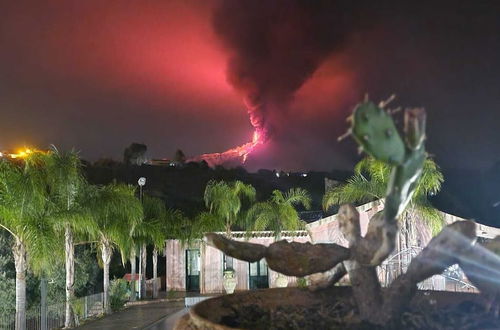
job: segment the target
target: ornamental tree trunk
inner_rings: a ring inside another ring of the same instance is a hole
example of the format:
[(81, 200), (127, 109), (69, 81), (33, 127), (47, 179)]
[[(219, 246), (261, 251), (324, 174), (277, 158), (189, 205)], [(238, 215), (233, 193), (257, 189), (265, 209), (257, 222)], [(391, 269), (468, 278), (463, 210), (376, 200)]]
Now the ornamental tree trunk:
[(157, 284), (157, 277), (158, 275), (157, 270), (158, 252), (156, 248), (156, 246), (153, 251), (153, 288), (152, 299), (157, 298), (157, 289), (158, 291)]
[(131, 271), (131, 298), (130, 296), (131, 301), (135, 301), (136, 299), (136, 283), (135, 279), (136, 273), (136, 251), (134, 246), (131, 251), (130, 257)]
[(66, 279), (66, 295), (65, 318), (65, 328), (75, 327), (74, 316), (74, 312), (72, 306), (72, 301), (74, 298), (74, 252), (74, 241), (73, 234), (70, 227), (66, 225), (65, 232), (65, 257)]
[(142, 298), (146, 298), (146, 267), (147, 263), (146, 261), (147, 255), (146, 244), (142, 244), (140, 253), (141, 253), (142, 258), (141, 263), (142, 261), (142, 278), (140, 279), (141, 291)]
[(16, 237), (14, 245), (12, 249), (14, 258), (16, 273), (16, 303), (15, 326), (15, 330), (26, 330), (26, 271), (27, 267), (26, 256), (26, 250), (23, 242)]
[(101, 249), (103, 265), (103, 269), (104, 277), (103, 275), (104, 298), (104, 311), (106, 314), (110, 313), (109, 292), (110, 288), (109, 269), (110, 264), (112, 255), (112, 248), (111, 243), (108, 239), (103, 239), (101, 243), (102, 245)]

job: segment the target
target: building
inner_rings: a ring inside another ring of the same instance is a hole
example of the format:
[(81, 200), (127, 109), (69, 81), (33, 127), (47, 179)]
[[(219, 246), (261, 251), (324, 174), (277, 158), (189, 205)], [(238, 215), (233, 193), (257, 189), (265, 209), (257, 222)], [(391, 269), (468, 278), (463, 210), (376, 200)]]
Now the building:
[[(226, 257), (222, 252), (207, 245), (201, 240), (185, 246), (179, 240), (167, 240), (166, 245), (166, 282), (167, 290), (184, 291), (197, 291), (203, 294), (223, 293), (223, 271), (227, 266), (231, 267), (236, 271), (237, 281), (236, 291), (260, 288), (275, 288), (278, 274), (267, 267), (265, 260), (254, 263), (250, 263)], [(289, 241), (319, 243), (334, 243), (345, 246), (347, 242), (338, 228), (337, 214), (307, 224), (304, 231), (282, 232), (282, 238)], [(383, 284), (387, 284), (400, 273), (405, 271), (412, 257), (425, 247), (432, 237), (430, 229), (415, 228), (414, 234), (419, 245), (403, 250), (399, 248), (379, 268), (379, 275)], [(469, 291), (474, 289), (470, 284), (462, 279), (462, 273), (453, 277), (446, 275), (431, 278), (423, 283), (421, 288), (444, 290), (449, 287), (452, 280), (456, 291), (458, 284), (462, 291)], [(263, 231), (250, 233), (240, 232), (233, 232), (233, 239), (265, 245), (269, 245), (275, 241), (272, 232)], [(360, 214), (360, 220), (362, 236), (366, 233), (370, 217), (384, 208), (381, 202), (375, 201), (357, 207)], [(477, 235), (482, 239), (491, 239), (500, 234), (500, 229), (478, 224), (477, 229)], [(446, 223), (451, 223), (462, 219), (449, 214), (444, 214)], [(296, 285), (297, 277), (288, 277), (290, 287)]]

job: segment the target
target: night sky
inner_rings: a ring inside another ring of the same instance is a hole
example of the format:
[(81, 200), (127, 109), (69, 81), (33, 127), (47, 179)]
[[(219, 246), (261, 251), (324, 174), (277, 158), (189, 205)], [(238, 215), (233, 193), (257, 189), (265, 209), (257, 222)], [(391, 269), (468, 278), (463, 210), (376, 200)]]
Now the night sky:
[(0, 0), (0, 151), (30, 144), (45, 149), (50, 143), (62, 148), (76, 147), (86, 159), (93, 160), (107, 156), (120, 159), (124, 148), (133, 141), (148, 144), (150, 157), (172, 157), (178, 147), (190, 156), (224, 150), (250, 141), (253, 130), (246, 107), (256, 111), (258, 123), (265, 130), (267, 141), (248, 158), (248, 168), (317, 169), (350, 168), (358, 158), (353, 141), (337, 143), (336, 138), (346, 130), (345, 116), (366, 92), (376, 101), (395, 93), (398, 97), (394, 105), (426, 107), (428, 114), (428, 148), (442, 167), (484, 169), (500, 159), (500, 1), (455, 1), (413, 2), (412, 6), (405, 1), (336, 2), (286, 1), (112, 1), (108, 0), (24, 1)]

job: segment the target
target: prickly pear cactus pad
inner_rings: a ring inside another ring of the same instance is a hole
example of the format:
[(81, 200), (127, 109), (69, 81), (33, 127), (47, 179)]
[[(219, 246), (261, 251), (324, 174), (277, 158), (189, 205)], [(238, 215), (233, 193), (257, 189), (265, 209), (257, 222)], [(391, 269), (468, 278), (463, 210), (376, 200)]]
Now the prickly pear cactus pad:
[(366, 101), (356, 106), (352, 116), (352, 135), (365, 152), (375, 158), (388, 163), (395, 165), (401, 164), (405, 157), (405, 145), (398, 132), (392, 119), (391, 115), (370, 101)]

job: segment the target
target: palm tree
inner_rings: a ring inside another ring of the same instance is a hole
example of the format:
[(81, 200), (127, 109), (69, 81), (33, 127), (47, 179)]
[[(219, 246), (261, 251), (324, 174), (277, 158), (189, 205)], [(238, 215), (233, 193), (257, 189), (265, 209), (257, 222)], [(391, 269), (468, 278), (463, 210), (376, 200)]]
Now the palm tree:
[[(92, 212), (97, 228), (95, 235), (101, 255), (101, 260), (103, 264), (104, 276), (103, 280), (104, 286), (104, 308), (107, 314), (110, 310), (109, 299), (109, 267), (114, 249), (118, 248), (124, 252), (129, 245), (130, 237), (134, 230), (141, 222), (143, 215), (141, 203), (135, 196), (135, 188), (127, 185), (114, 183), (101, 187), (92, 189), (89, 202), (93, 204)], [(127, 254), (122, 253), (122, 262), (125, 262)]]
[(293, 188), (284, 193), (278, 190), (274, 190), (268, 201), (258, 203), (251, 207), (247, 214), (247, 223), (251, 224), (250, 227), (254, 230), (260, 231), (265, 230), (270, 230), (274, 232), (275, 240), (281, 239), (281, 232), (284, 230), (297, 230), (303, 226), (295, 206), (301, 205), (307, 209), (310, 209), (311, 199), (308, 192), (301, 188)]
[[(158, 271), (157, 267), (158, 261), (158, 252), (163, 253), (165, 245), (165, 240), (169, 238), (182, 238), (187, 233), (183, 233), (179, 236), (175, 235), (179, 230), (176, 229), (182, 222), (184, 217), (180, 211), (167, 209), (164, 201), (158, 198), (152, 197), (145, 195), (143, 201), (144, 218), (143, 235), (145, 236), (143, 242), (149, 241), (153, 246), (153, 277), (155, 280), (158, 276)], [(153, 298), (156, 298), (156, 280), (153, 287)]]
[(136, 298), (136, 282), (135, 278), (136, 274), (136, 268), (137, 248), (135, 244), (133, 242), (133, 233), (131, 236), (131, 241), (130, 243), (134, 245), (130, 247), (130, 251), (127, 255), (129, 256), (129, 260), (131, 267), (131, 279), (130, 283), (131, 289), (131, 293), (130, 300), (135, 302)]
[[(166, 210), (170, 214), (166, 219), (170, 218), (169, 223), (163, 229), (167, 239), (175, 239), (179, 240), (184, 244), (188, 244), (195, 240), (202, 239), (204, 234), (208, 232), (220, 230), (220, 225), (218, 225), (212, 214), (211, 216), (208, 212), (204, 212), (192, 219), (186, 216), (180, 210)], [(217, 228), (213, 228), (213, 224), (215, 221)]]
[[(355, 166), (355, 174), (348, 180), (346, 184), (334, 187), (326, 192), (323, 199), (323, 206), (326, 211), (332, 206), (348, 203), (362, 203), (382, 199), (385, 195), (388, 182), (390, 180), (391, 166), (383, 162), (376, 160), (371, 157), (366, 157)], [(439, 211), (432, 207), (427, 197), (436, 194), (440, 190), (443, 180), (443, 176), (435, 162), (431, 159), (427, 158), (424, 163), (423, 170), (416, 189), (410, 202), (407, 208), (400, 218), (401, 223), (400, 238), (400, 249), (408, 248), (415, 244), (412, 241), (415, 233), (412, 233), (412, 227), (410, 222), (416, 220), (418, 215), (425, 220), (433, 233), (439, 232), (442, 226), (443, 220)]]
[[(303, 224), (295, 207), (301, 205), (307, 209), (310, 209), (311, 199), (309, 194), (305, 189), (299, 188), (293, 188), (284, 193), (278, 190), (274, 190), (268, 201), (258, 203), (251, 207), (247, 214), (246, 220), (247, 224), (247, 228), (251, 228), (258, 231), (269, 230), (273, 230), (275, 241), (281, 240), (281, 234), (283, 230), (297, 230), (301, 228)], [(287, 286), (289, 280), (284, 276), (279, 273), (276, 281), (276, 285), (282, 287)]]
[(56, 230), (64, 236), (66, 279), (66, 295), (65, 328), (75, 327), (74, 313), (72, 307), (72, 302), (74, 298), (75, 256), (75, 235), (82, 235), (91, 234), (95, 228), (95, 223), (90, 214), (82, 203), (82, 192), (86, 189), (82, 189), (87, 184), (81, 173), (81, 164), (80, 159), (75, 151), (65, 152), (59, 152), (54, 146), (52, 152), (48, 153), (46, 158), (45, 167), (47, 172), (49, 193), (49, 198), (55, 211), (53, 216), (55, 219)]
[(226, 232), (227, 236), (231, 236), (231, 227), (238, 221), (238, 217), (242, 208), (242, 199), (245, 198), (252, 203), (255, 199), (256, 192), (253, 186), (244, 183), (240, 181), (236, 181), (227, 183), (223, 181), (212, 181), (207, 184), (204, 195), (205, 204), (210, 212), (204, 212), (199, 216), (202, 226), (206, 227), (210, 231), (221, 230)]
[[(130, 245), (127, 250), (130, 250), (130, 259), (132, 276), (135, 276), (135, 267), (137, 246), (139, 247), (142, 259), (142, 264), (141, 265), (144, 277), (140, 279), (141, 291), (144, 295), (146, 288), (145, 278), (147, 261), (146, 263), (146, 244), (154, 244), (153, 258), (154, 278), (156, 278), (157, 272), (157, 249), (163, 246), (165, 238), (162, 228), (162, 222), (166, 215), (167, 214), (164, 202), (161, 199), (152, 197), (145, 195), (142, 201), (143, 214), (144, 216), (143, 221), (136, 226), (131, 236)], [(132, 294), (135, 295), (135, 282), (133, 282)]]
[(41, 273), (51, 268), (54, 260), (58, 256), (57, 241), (49, 216), (51, 209), (47, 201), (47, 190), (46, 173), (44, 172), (42, 154), (34, 153), (16, 164), (6, 160), (0, 160), (0, 227), (11, 234), (14, 242), (12, 248), (16, 272), (16, 330), (26, 330), (26, 271), (29, 263), (30, 267), (34, 272)]

